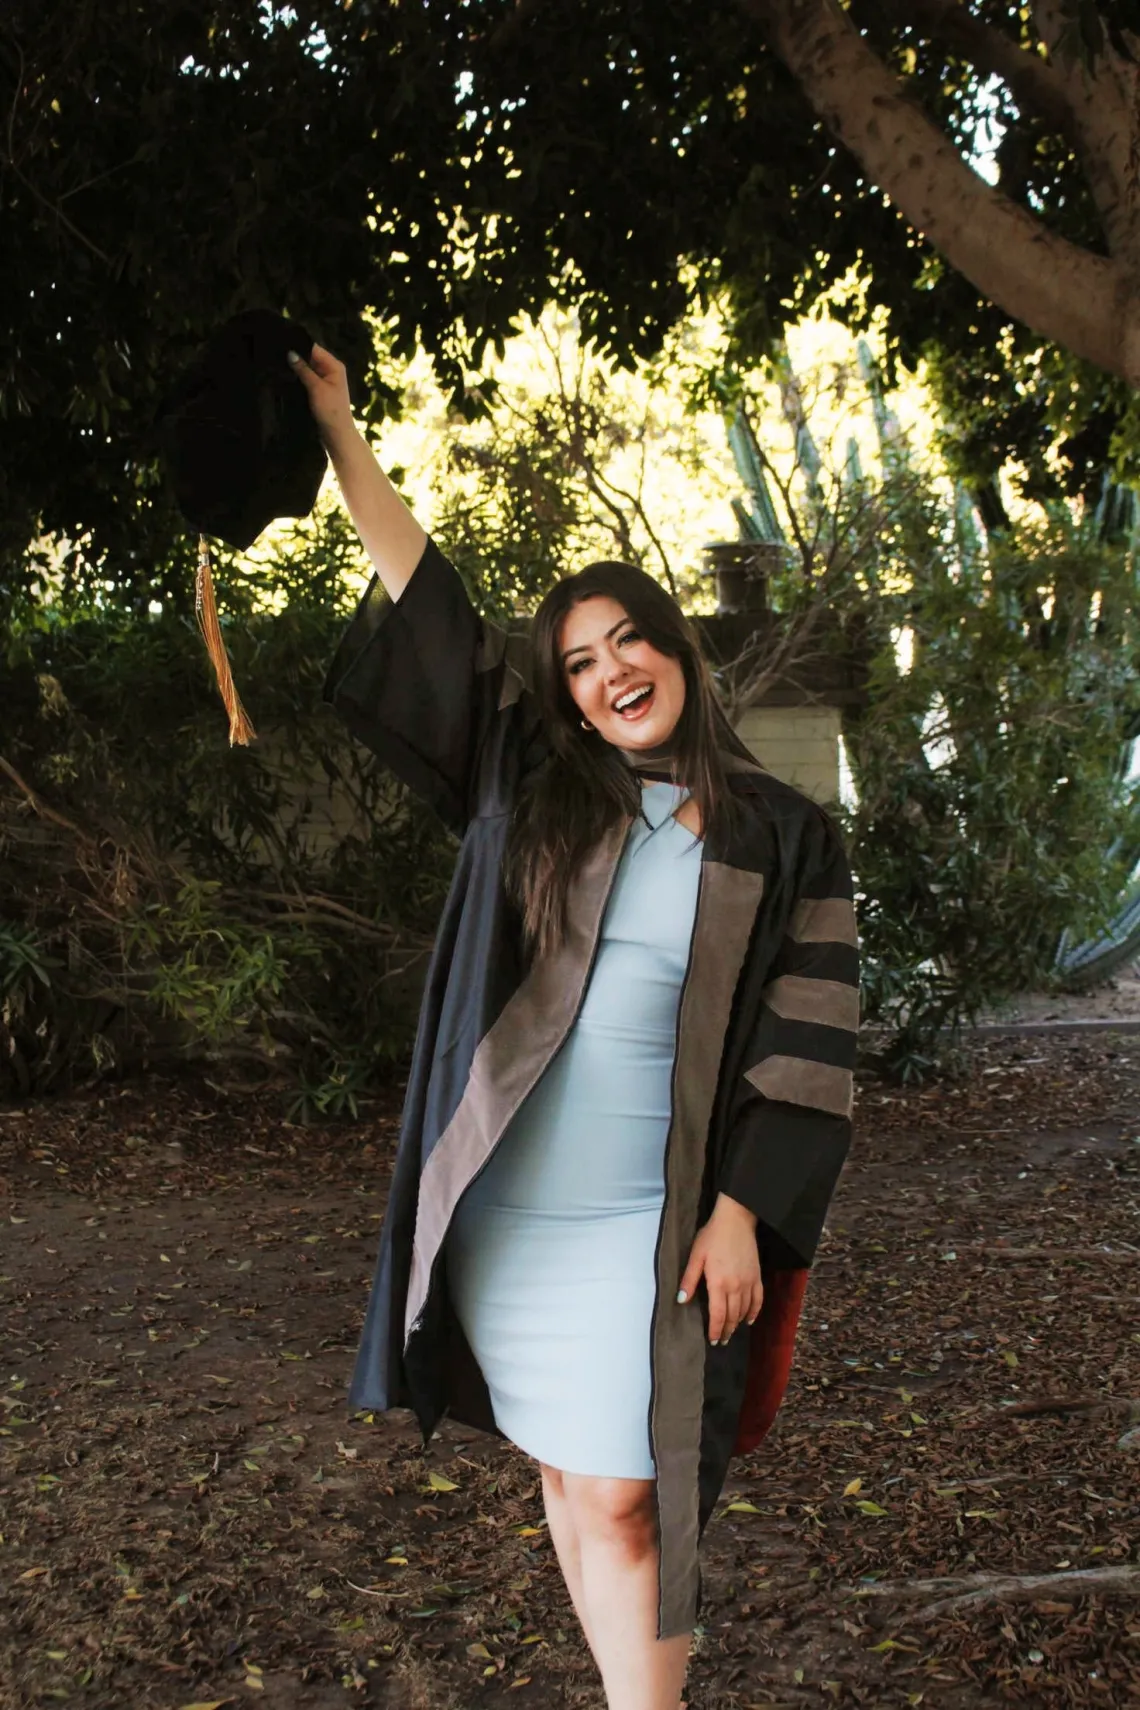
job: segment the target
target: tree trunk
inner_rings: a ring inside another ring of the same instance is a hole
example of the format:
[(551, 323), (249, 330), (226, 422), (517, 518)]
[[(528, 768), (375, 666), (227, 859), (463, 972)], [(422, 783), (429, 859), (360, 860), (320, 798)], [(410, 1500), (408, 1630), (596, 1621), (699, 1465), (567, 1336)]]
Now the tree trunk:
[(962, 158), (953, 142), (906, 95), (898, 80), (860, 35), (836, 0), (739, 0), (743, 10), (763, 25), (773, 46), (821, 118), (861, 162), (868, 175), (916, 230), (987, 298), (1042, 337), (1135, 386), (1140, 386), (1140, 289), (1121, 264), (1066, 241), (981, 178)]

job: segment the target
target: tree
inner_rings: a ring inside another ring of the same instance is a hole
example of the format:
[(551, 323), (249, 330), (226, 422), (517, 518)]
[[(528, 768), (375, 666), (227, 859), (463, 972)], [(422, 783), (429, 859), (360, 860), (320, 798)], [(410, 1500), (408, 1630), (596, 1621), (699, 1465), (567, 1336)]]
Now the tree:
[[(878, 49), (836, 0), (742, 0), (763, 24), (776, 51), (822, 118), (917, 231), (986, 298), (1041, 337), (1134, 386), (1140, 384), (1140, 206), (1136, 192), (1136, 63), (1129, 31), (1106, 28), (1106, 14), (1125, 10), (1070, 0), (1039, 0), (1029, 7), (972, 6), (960, 0), (913, 0), (880, 8), (895, 26)], [(1077, 161), (1100, 230), (1089, 243), (1031, 210), (1006, 186), (988, 184), (962, 156), (961, 141), (927, 114), (917, 98), (938, 62), (963, 62), (1001, 85), (1008, 124), (1043, 128)], [(917, 75), (912, 89), (899, 74), (899, 51)], [(919, 54), (925, 45), (927, 65), (918, 79)]]
[[(154, 418), (160, 399), (206, 334), (234, 309), (255, 305), (289, 310), (353, 362), (364, 412), (383, 408), (384, 399), (365, 385), (374, 345), (365, 310), (390, 318), (405, 349), (419, 337), (441, 353), (463, 308), (456, 236), (438, 217), (466, 201), (465, 177), (446, 148), (426, 181), (420, 109), (448, 108), (462, 64), (462, 39), (453, 29), (437, 37), (404, 11), (399, 31), (382, 29), (352, 75), (322, 44), (323, 24), (337, 21), (337, 5), (306, 7), (302, 14), (234, 0), (189, 7), (180, 0), (119, 0), (83, 9), (15, 0), (0, 20), (3, 130), (0, 171), (5, 263), (0, 276), (0, 583), (15, 577), (13, 562), (40, 529), (86, 547), (57, 566), (32, 566), (32, 593), (86, 559), (126, 602), (186, 601), (192, 582), (180, 527), (154, 467)], [(369, 39), (368, 22), (340, 20), (342, 41)], [(402, 245), (409, 251), (404, 272), (389, 263)]]
[[(651, 355), (694, 293), (728, 290), (744, 354), (771, 349), (785, 323), (857, 272), (862, 284), (843, 310), (853, 322), (886, 310), (895, 351), (909, 363), (931, 348), (946, 354), (945, 374), (975, 376), (961, 398), (976, 445), (985, 450), (984, 422), (1004, 410), (1010, 445), (1040, 453), (1060, 427), (1070, 434), (1073, 484), (1083, 488), (1125, 428), (1140, 361), (1134, 277), (1140, 246), (1131, 162), (1132, 9), (1122, 0), (1043, 0), (1026, 10), (981, 0), (737, 0), (433, 0), (395, 8), (384, 1), (114, 0), (77, 10), (59, 0), (9, 0), (0, 19), (0, 603), (77, 582), (134, 605), (186, 599), (187, 548), (154, 467), (153, 414), (164, 389), (205, 334), (229, 311), (254, 304), (287, 309), (351, 359), (365, 415), (391, 408), (373, 349), (427, 347), (459, 402), (471, 410), (486, 346), (502, 344), (517, 314), (554, 300), (577, 307), (585, 334), (623, 362)], [(997, 186), (986, 185), (969, 163), (984, 123), (1000, 128)], [(1002, 371), (1032, 364), (1039, 390), (1014, 409)], [(60, 562), (26, 554), (41, 533), (73, 543)], [(1043, 337), (1067, 353), (1057, 373), (1035, 361)]]
[[(642, 253), (666, 234), (646, 232), (645, 197), (665, 196), (678, 254), (694, 264), (701, 283), (729, 287), (743, 353), (769, 350), (785, 321), (858, 274), (861, 286), (836, 306), (856, 326), (885, 310), (893, 352), (910, 365), (929, 355), (960, 430), (965, 471), (982, 482), (1012, 453), (1026, 463), (1031, 490), (1097, 489), (1107, 458), (1135, 454), (1134, 388), (1140, 377), (1140, 207), (1136, 192), (1135, 5), (1056, 0), (1020, 7), (987, 0), (727, 0), (727, 4), (583, 5), (563, 2), (519, 7), (511, 22), (486, 35), (477, 70), (488, 135), (508, 106), (521, 195), (568, 208), (567, 225), (623, 237)], [(976, 169), (992, 142), (995, 184)], [(584, 145), (572, 155), (555, 140), (574, 133)], [(623, 207), (611, 193), (621, 179), (631, 187)], [(1060, 438), (1062, 470), (1046, 454)], [(598, 109), (606, 113), (603, 165)]]
[[(1037, 0), (1026, 8), (953, 0), (908, 0), (862, 10), (864, 29), (833, 0), (743, 0), (818, 113), (882, 191), (946, 263), (1012, 322), (988, 352), (932, 328), (925, 343), (935, 356), (935, 387), (957, 420), (965, 470), (986, 480), (1012, 452), (1028, 462), (1027, 487), (1038, 496), (1056, 484), (1041, 464), (1042, 429), (1070, 430), (1062, 451), (1072, 473), (1066, 484), (1092, 497), (1111, 455), (1134, 474), (1134, 402), (1128, 395), (1140, 382), (1140, 201), (1136, 169), (1139, 137), (1137, 8), (1082, 0)], [(979, 175), (968, 160), (978, 92), (994, 104), (990, 126), (1000, 134), (996, 185)], [(964, 67), (975, 74), (975, 100), (946, 105)]]

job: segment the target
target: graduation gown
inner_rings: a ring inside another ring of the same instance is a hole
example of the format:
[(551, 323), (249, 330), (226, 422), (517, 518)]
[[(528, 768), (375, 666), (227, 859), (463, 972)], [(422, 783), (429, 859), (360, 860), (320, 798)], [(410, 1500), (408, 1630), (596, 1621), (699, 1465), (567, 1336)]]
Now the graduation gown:
[[(730, 1456), (758, 1445), (774, 1418), (785, 1390), (807, 1275), (849, 1143), (858, 1000), (857, 946), (850, 870), (831, 819), (804, 795), (733, 755), (729, 782), (742, 811), (728, 841), (704, 840), (696, 918), (680, 1004), (651, 1335), (651, 1434), (660, 1548), (658, 1634), (662, 1638), (692, 1629), (699, 1606), (698, 1541), (724, 1482)], [(588, 855), (570, 889), (567, 932), (558, 952), (527, 965), (517, 911), (503, 887), (503, 857), (518, 787), (548, 752), (529, 683), (527, 642), (478, 617), (455, 570), (431, 541), (396, 603), (373, 580), (341, 640), (324, 692), (357, 737), (431, 806), (460, 839), (455, 871), (430, 961), (377, 1266), (350, 1393), (354, 1408), (412, 1408), (427, 1442), (443, 1415), (495, 1432), (487, 1388), (450, 1303), (443, 1245), (455, 1207), (569, 1032), (584, 997), (610, 889), (631, 821), (621, 823)], [(755, 1212), (765, 1288), (762, 1314), (721, 1348), (708, 1342), (706, 1291), (684, 1307), (675, 1298), (693, 1240), (722, 1191)]]

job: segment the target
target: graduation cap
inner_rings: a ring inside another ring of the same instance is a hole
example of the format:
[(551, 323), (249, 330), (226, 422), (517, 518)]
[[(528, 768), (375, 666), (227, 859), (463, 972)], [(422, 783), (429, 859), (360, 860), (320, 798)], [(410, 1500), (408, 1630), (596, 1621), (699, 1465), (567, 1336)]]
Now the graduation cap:
[(214, 537), (238, 550), (246, 550), (273, 520), (310, 514), (328, 462), (306, 393), (286, 361), (289, 350), (308, 358), (315, 342), (303, 327), (276, 314), (254, 309), (231, 318), (219, 328), (164, 401), (159, 416), (160, 446), (176, 501), (187, 522), (200, 535), (195, 610), (230, 720), (230, 742), (245, 745), (255, 734), (234, 685), (214, 599), (208, 537)]

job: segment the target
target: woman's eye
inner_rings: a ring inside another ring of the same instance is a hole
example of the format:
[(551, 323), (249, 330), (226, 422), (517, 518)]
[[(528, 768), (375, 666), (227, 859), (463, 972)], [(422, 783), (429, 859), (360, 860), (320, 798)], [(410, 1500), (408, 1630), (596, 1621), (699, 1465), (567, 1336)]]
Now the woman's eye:
[(577, 659), (568, 668), (568, 674), (574, 676), (580, 673), (590, 662), (588, 659)]
[(619, 645), (623, 645), (632, 642), (642, 640), (641, 634), (636, 629), (630, 628), (619, 637)]

